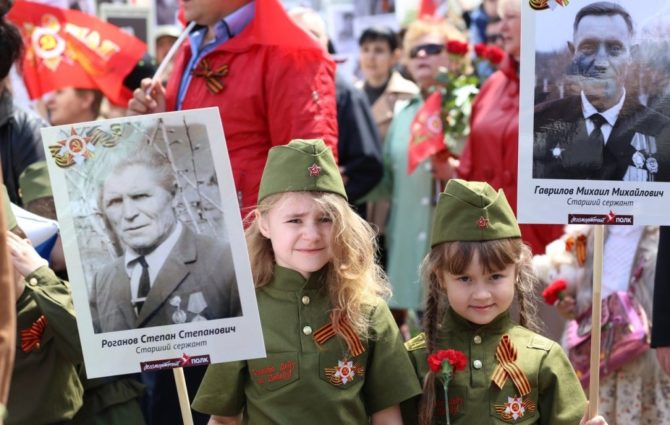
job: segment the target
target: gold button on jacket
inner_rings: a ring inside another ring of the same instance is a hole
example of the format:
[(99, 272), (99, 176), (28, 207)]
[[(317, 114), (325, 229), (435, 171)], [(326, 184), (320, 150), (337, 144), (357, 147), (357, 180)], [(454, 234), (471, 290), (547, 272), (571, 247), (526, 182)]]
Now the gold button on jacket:
[[(438, 348), (461, 350), (469, 360), (465, 370), (455, 374), (448, 388), (451, 425), (519, 424), (524, 425), (578, 425), (584, 412), (586, 400), (583, 390), (564, 352), (558, 344), (514, 323), (507, 311), (485, 326), (474, 325), (448, 309), (438, 334)], [(522, 396), (510, 378), (506, 379), (502, 389), (491, 381), (499, 362), (495, 356), (497, 346), (504, 335), (508, 335), (517, 352), (517, 358), (515, 362), (528, 378), (531, 389), (529, 394)], [(428, 371), (425, 335), (421, 334), (406, 343), (419, 378), (422, 382)], [(437, 425), (445, 424), (445, 413), (444, 392), (440, 381), (436, 380), (436, 406), (433, 423)], [(417, 424), (417, 399), (402, 404), (404, 424)], [(508, 404), (517, 402), (524, 406), (523, 412), (515, 418), (505, 412)], [(476, 343), (476, 335), (481, 337), (480, 343)]]
[[(331, 337), (318, 346), (314, 339), (320, 328), (329, 322), (329, 313), (332, 308), (322, 281), (322, 274), (317, 272), (307, 280), (294, 271), (276, 266), (273, 281), (256, 292), (267, 354), (266, 358), (212, 365), (208, 369), (192, 407), (208, 415), (235, 416), (244, 410), (245, 424), (312, 425), (347, 425), (368, 424), (370, 415), (420, 394), (420, 385), (403, 345), (398, 329), (386, 304), (382, 302), (369, 308), (371, 340), (361, 341), (366, 351), (355, 357), (350, 354), (344, 340), (338, 336)], [(308, 325), (313, 330), (310, 336), (304, 330)], [(310, 303), (302, 303), (303, 297), (309, 297)]]

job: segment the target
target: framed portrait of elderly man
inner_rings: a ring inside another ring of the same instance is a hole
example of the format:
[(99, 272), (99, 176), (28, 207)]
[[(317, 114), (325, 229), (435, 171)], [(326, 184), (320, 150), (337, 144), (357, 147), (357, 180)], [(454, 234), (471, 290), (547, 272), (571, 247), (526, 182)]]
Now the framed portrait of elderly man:
[(46, 128), (42, 132), (58, 216), (88, 377), (96, 377), (265, 356), (264, 347), (239, 208), (220, 118), (216, 108), (203, 109), (99, 121)]
[(670, 224), (670, 118), (670, 0), (617, 0), (611, 1), (521, 0), (522, 54), (520, 65), (520, 93), (518, 214), (520, 222), (535, 223), (636, 224)]

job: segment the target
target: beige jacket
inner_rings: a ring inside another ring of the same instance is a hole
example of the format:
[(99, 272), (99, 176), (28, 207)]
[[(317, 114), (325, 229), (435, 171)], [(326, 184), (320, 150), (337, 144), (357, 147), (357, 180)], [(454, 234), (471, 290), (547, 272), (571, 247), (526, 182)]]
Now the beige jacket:
[[(394, 71), (391, 76), (385, 90), (382, 94), (371, 107), (371, 111), (383, 144), (386, 139), (387, 133), (393, 118), (397, 102), (403, 100), (408, 100), (420, 93), (417, 85), (401, 76), (399, 72)], [(389, 201), (381, 200), (382, 201), (368, 202), (367, 209), (367, 220), (376, 227), (381, 235), (384, 232), (390, 206)], [(364, 81), (359, 81), (355, 85), (359, 90), (363, 91)]]
[[(419, 88), (412, 82), (404, 78), (395, 70), (391, 76), (387, 86), (384, 92), (371, 107), (372, 113), (383, 142), (394, 114), (395, 103), (399, 100), (407, 100), (419, 93)], [(359, 90), (363, 90), (364, 82), (360, 81), (355, 84)]]

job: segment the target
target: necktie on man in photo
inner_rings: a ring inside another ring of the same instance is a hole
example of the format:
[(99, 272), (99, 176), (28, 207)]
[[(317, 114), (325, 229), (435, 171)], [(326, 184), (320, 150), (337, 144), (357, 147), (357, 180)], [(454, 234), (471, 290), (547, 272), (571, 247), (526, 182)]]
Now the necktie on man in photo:
[(601, 114), (596, 113), (588, 117), (594, 125), (594, 129), (588, 137), (583, 150), (584, 158), (584, 166), (588, 168), (597, 169), (601, 168), (603, 163), (603, 151), (605, 143), (604, 135), (601, 128), (607, 121)]
[(594, 128), (590, 135), (585, 130), (570, 144), (566, 148), (561, 157), (562, 166), (576, 175), (582, 176), (582, 178), (592, 175), (592, 172), (600, 170), (603, 164), (604, 138), (601, 127), (606, 121), (602, 115), (595, 113), (588, 118), (594, 123)]
[(139, 281), (137, 296), (138, 302), (137, 300), (136, 305), (138, 315), (141, 310), (145, 300), (150, 290), (150, 280), (148, 268), (148, 264), (146, 261), (144, 256), (139, 256), (136, 261), (141, 265), (142, 269)]

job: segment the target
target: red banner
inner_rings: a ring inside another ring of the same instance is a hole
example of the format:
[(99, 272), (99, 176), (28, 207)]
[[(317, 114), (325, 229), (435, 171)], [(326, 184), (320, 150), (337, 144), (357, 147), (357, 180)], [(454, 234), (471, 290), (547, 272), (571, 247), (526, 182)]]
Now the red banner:
[(443, 125), (441, 116), (442, 98), (439, 89), (428, 97), (413, 119), (410, 129), (411, 133), (408, 151), (408, 166), (407, 171), (408, 175), (412, 174), (420, 162), (441, 151), (446, 149), (444, 141)]
[(31, 98), (37, 98), (51, 91), (67, 87), (100, 89), (112, 103), (125, 106), (131, 96), (131, 91), (123, 85), (123, 81), (146, 51), (146, 46), (143, 42), (118, 28), (95, 17), (75, 10), (62, 9), (28, 1), (19, 1), (14, 4), (7, 17), (21, 30), (26, 50), (22, 64), (23, 77)]
[(419, 10), (417, 15), (419, 18), (428, 17), (432, 17), (436, 14), (438, 0), (421, 0), (420, 3)]

